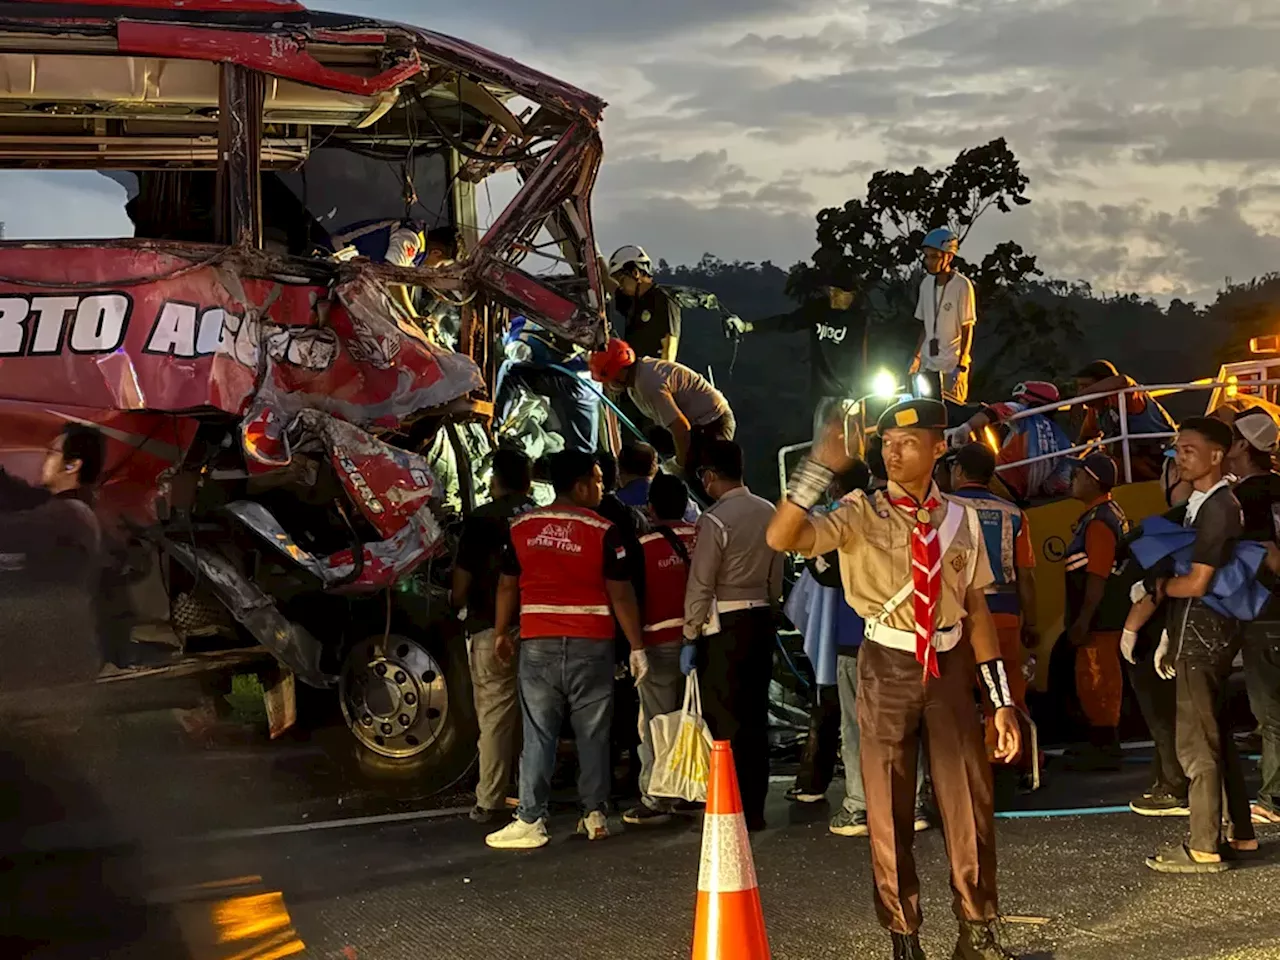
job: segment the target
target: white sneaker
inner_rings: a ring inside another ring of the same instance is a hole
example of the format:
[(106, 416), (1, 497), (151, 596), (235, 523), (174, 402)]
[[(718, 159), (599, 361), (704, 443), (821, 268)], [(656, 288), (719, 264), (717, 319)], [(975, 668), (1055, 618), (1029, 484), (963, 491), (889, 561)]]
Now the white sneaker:
[(592, 841), (606, 839), (609, 835), (609, 831), (606, 817), (601, 811), (593, 811), (578, 822), (578, 833), (586, 835), (588, 839)]
[(517, 817), (505, 827), (486, 836), (485, 841), (490, 848), (511, 850), (534, 849), (545, 846), (549, 841), (545, 818), (529, 824)]

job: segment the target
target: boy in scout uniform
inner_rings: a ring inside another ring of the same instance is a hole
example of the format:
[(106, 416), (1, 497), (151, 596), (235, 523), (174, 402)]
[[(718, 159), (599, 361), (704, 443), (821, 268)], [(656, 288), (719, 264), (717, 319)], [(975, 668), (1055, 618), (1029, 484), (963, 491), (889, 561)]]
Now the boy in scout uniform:
[(866, 638), (858, 660), (858, 718), (878, 917), (892, 935), (894, 960), (924, 960), (917, 933), (921, 923), (918, 882), (912, 851), (916, 754), (923, 731), (951, 867), (954, 908), (961, 929), (953, 960), (1002, 960), (1011, 956), (998, 943), (992, 776), (973, 696), (974, 674), (995, 708), (996, 757), (1008, 763), (1020, 752), (1020, 736), (1007, 676), (983, 590), (993, 582), (977, 514), (961, 501), (941, 495), (932, 479), (935, 462), (945, 453), (946, 409), (936, 400), (916, 399), (889, 408), (877, 424), (889, 480), (888, 489), (870, 495), (854, 494), (832, 513), (809, 516), (831, 479), (852, 463), (841, 424), (832, 423), (792, 476), (767, 533), (770, 547), (813, 557), (837, 549), (847, 602), (866, 620)]

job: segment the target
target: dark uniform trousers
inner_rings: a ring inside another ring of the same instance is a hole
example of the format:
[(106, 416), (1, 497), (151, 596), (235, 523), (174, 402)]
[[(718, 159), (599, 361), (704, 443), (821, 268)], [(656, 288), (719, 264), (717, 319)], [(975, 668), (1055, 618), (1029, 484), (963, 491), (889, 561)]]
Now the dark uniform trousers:
[(888, 930), (909, 935), (921, 926), (919, 883), (912, 850), (919, 737), (923, 733), (950, 866), (954, 912), (959, 920), (988, 921), (998, 918), (992, 772), (985, 748), (983, 727), (975, 700), (975, 662), (967, 642), (938, 656), (940, 676), (922, 683), (922, 668), (913, 654), (866, 641), (859, 652), (857, 712), (861, 739), (861, 764), (866, 798), (878, 918)]
[(721, 632), (698, 639), (696, 659), (704, 717), (714, 739), (731, 741), (745, 817), (749, 823), (763, 819), (769, 776), (768, 705), (775, 637), (772, 611), (768, 607), (720, 614)]

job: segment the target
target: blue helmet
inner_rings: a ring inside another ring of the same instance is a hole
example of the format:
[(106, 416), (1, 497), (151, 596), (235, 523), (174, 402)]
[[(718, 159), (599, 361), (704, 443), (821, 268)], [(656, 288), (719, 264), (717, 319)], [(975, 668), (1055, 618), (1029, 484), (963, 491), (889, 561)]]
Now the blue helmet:
[(922, 242), (922, 249), (935, 249), (945, 253), (956, 254), (958, 251), (959, 239), (953, 231), (945, 226), (928, 231)]

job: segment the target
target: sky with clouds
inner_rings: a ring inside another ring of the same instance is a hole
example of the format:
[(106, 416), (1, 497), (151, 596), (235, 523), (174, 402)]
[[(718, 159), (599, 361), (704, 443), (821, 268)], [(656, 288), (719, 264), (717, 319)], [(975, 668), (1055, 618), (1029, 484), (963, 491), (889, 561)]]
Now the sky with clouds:
[[(1280, 268), (1280, 92), (1276, 54), (1280, 46), (1280, 5), (1272, 0), (666, 0), (479, 0), (454, 6), (410, 0), (313, 0), (311, 5), (413, 22), (488, 45), (608, 99), (603, 130), (607, 157), (594, 201), (601, 247), (636, 242), (673, 263), (695, 261), (706, 250), (726, 259), (771, 260), (785, 266), (812, 253), (815, 212), (861, 193), (869, 173), (886, 166), (944, 165), (960, 150), (1004, 135), (1030, 175), (1032, 205), (983, 224), (970, 239), (971, 256), (1007, 237), (1023, 243), (1053, 276), (1090, 281), (1096, 289), (1206, 299), (1229, 277), (1239, 280)], [(48, 175), (3, 174), (0, 188), (9, 235), (54, 235), (75, 220), (117, 217), (115, 201), (93, 185), (65, 190)]]

